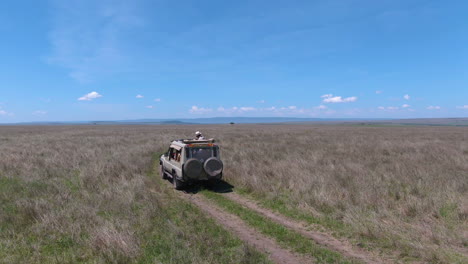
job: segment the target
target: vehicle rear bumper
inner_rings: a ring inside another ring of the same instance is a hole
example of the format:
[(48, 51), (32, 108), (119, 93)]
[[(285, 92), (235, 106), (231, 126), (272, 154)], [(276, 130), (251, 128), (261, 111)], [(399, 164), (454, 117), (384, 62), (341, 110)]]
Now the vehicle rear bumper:
[(210, 176), (205, 173), (202, 174), (195, 178), (190, 178), (186, 176), (183, 177), (183, 179), (179, 179), (185, 182), (193, 182), (200, 181), (217, 180), (221, 180), (222, 178), (222, 173), (219, 174), (215, 176)]

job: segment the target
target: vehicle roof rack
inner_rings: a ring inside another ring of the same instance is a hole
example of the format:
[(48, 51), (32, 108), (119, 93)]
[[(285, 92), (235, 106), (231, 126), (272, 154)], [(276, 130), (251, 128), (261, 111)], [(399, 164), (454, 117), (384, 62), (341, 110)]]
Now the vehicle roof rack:
[(216, 140), (212, 138), (210, 139), (203, 140), (187, 139), (183, 139), (179, 141), (182, 141), (184, 143), (188, 144), (193, 143), (214, 143), (215, 141)]

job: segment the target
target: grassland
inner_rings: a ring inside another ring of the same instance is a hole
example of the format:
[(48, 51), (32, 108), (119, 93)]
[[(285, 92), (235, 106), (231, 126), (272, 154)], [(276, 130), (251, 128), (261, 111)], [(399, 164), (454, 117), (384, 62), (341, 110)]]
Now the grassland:
[[(0, 127), (0, 263), (155, 263), (267, 263), (265, 257), (213, 223), (195, 207), (175, 197), (155, 175), (153, 166), (155, 157), (166, 148), (171, 139), (192, 136), (194, 131), (201, 130), (209, 137), (219, 138), (225, 169), (224, 175), (238, 193), (256, 199), (264, 206), (287, 216), (319, 225), (337, 236), (374, 251), (395, 255), (401, 261), (418, 261), (434, 263), (464, 263), (468, 258), (468, 127), (392, 127), (288, 125), (270, 125), (92, 126), (37, 126)], [(238, 214), (249, 215), (237, 207)]]
[(225, 162), (230, 165), (226, 168), (226, 177), (240, 192), (257, 198), (263, 205), (295, 218), (324, 226), (366, 248), (396, 254), (400, 260), (421, 260), (434, 263), (462, 263), (467, 261), (468, 231), (467, 219), (468, 213), (468, 129), (452, 127), (368, 127), (334, 126), (258, 126), (233, 128), (223, 134), (222, 141)]
[(183, 136), (174, 134), (172, 128), (158, 129), (154, 127), (85, 127), (29, 127), (0, 127), (0, 263), (269, 263), (266, 257), (245, 244), (208, 218), (191, 204), (178, 199), (166, 187), (153, 168), (156, 153), (161, 152), (172, 137)]
[(311, 240), (293, 231), (288, 229), (282, 225), (277, 223), (262, 216), (218, 194), (208, 191), (204, 191), (204, 195), (218, 204), (225, 208), (230, 212), (238, 216), (246, 222), (260, 231), (260, 232), (276, 239), (279, 244), (287, 248), (291, 248), (293, 251), (313, 257), (315, 259), (315, 263), (360, 263), (357, 261), (344, 259), (340, 254), (322, 247), (318, 245)]

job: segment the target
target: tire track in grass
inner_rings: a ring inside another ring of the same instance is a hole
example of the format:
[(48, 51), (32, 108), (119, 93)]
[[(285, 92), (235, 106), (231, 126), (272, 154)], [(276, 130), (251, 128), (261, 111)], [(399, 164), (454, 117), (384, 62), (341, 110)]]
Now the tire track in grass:
[(224, 195), (215, 193), (210, 191), (202, 191), (201, 193), (208, 199), (228, 212), (237, 216), (251, 227), (257, 230), (265, 236), (273, 238), (280, 247), (287, 248), (304, 256), (313, 258), (316, 263), (363, 263), (359, 260), (354, 258), (344, 256), (340, 253), (317, 244), (311, 239), (302, 235), (295, 231), (289, 229), (283, 225), (275, 222), (254, 211), (247, 208), (225, 197)]
[(277, 223), (282, 225), (304, 236), (314, 240), (318, 244), (331, 249), (340, 253), (346, 257), (358, 259), (363, 262), (368, 264), (381, 263), (394, 263), (396, 260), (384, 260), (372, 253), (352, 246), (349, 242), (339, 240), (328, 234), (322, 232), (310, 230), (307, 228), (308, 224), (296, 221), (267, 209), (260, 206), (254, 201), (233, 192), (222, 194), (232, 201), (237, 203), (266, 217)]
[(272, 261), (278, 264), (283, 264), (314, 263), (313, 259), (294, 253), (289, 250), (285, 249), (280, 246), (272, 239), (262, 234), (253, 228), (249, 226), (241, 219), (239, 217), (225, 211), (210, 201), (198, 195), (192, 195), (179, 192), (181, 197), (189, 201), (208, 214), (220, 224), (233, 233), (242, 240), (267, 254)]
[[(257, 250), (226, 230), (224, 226), (208, 215), (196, 205), (180, 197), (180, 192), (175, 192), (168, 181), (163, 181), (155, 169), (147, 173), (149, 177), (157, 176), (153, 186), (149, 185), (149, 192), (153, 195), (157, 196), (163, 210), (159, 212), (152, 216), (157, 223), (155, 226), (151, 225), (141, 227), (141, 247), (142, 253), (137, 263), (234, 263), (255, 264), (253, 263), (274, 264), (266, 255)], [(156, 164), (153, 168), (159, 168)]]

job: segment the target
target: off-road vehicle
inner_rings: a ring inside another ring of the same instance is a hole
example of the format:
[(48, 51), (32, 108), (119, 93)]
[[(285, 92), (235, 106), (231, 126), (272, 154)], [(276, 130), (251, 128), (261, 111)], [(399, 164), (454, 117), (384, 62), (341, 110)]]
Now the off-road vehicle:
[(220, 158), (219, 146), (215, 144), (214, 139), (204, 140), (197, 140), (181, 139), (172, 141), (167, 152), (160, 157), (160, 174), (163, 179), (171, 178), (175, 189), (180, 190), (187, 184), (199, 181), (216, 181), (222, 179), (223, 164)]

